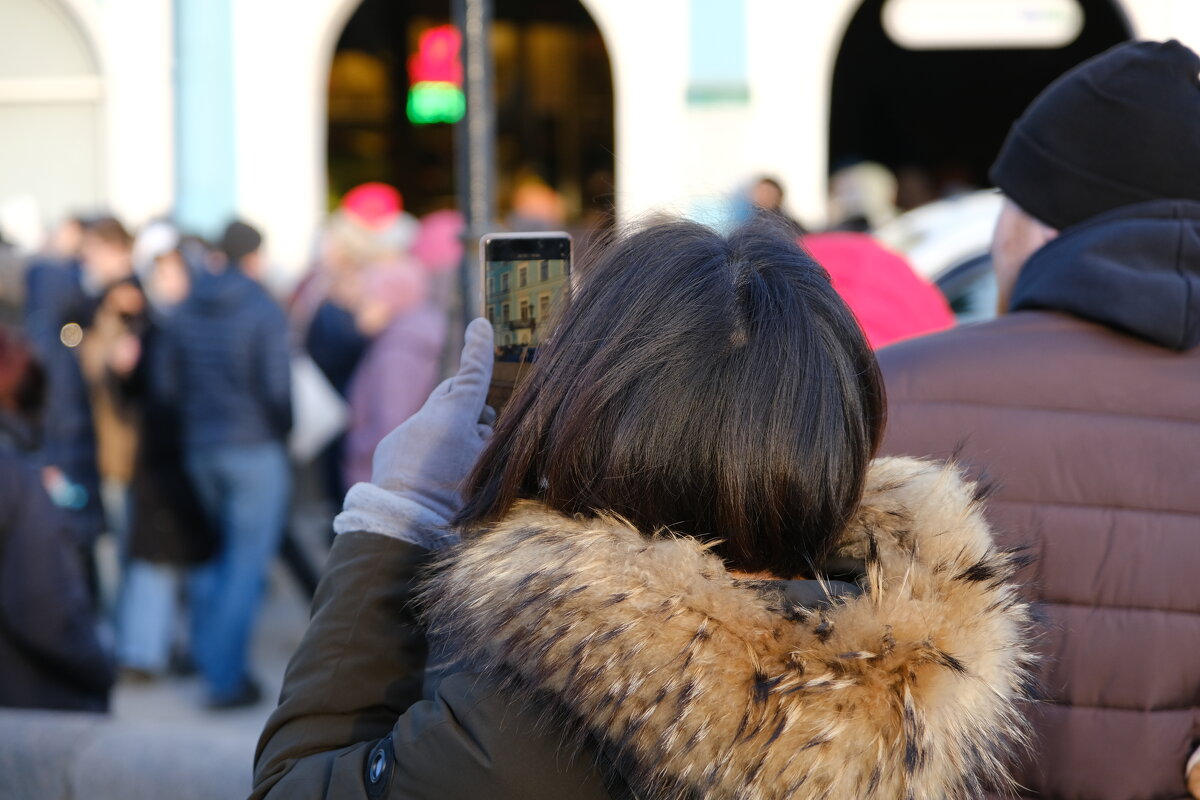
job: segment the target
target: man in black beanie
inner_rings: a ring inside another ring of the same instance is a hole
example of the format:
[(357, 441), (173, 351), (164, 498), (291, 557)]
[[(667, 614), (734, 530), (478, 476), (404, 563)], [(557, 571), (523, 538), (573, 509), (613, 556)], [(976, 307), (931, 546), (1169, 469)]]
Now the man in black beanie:
[(990, 174), (1007, 199), (995, 231), (992, 251), (1001, 304), (999, 319), (895, 345), (879, 353), (889, 397), (888, 453), (952, 457), (997, 487), (986, 513), (1011, 546), (1026, 545), (1036, 560), (1024, 577), (1049, 618), (1043, 641), (1045, 702), (1030, 710), (1039, 737), (1017, 778), (1033, 796), (1095, 800), (1188, 797), (1187, 781), (1200, 731), (1200, 346), (1200, 57), (1176, 41), (1124, 43), (1076, 67), (1048, 87), (1014, 124)]

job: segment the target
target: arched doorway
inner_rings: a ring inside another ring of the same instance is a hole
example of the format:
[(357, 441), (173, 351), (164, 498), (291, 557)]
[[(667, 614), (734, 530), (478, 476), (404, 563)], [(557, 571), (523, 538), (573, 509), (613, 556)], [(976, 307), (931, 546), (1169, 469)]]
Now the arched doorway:
[[(1005, 30), (988, 30), (977, 16), (974, 22), (983, 28), (963, 32), (964, 39), (976, 38), (969, 46), (947, 39), (910, 42), (907, 48), (895, 40), (897, 6), (906, 4), (909, 27), (921, 25), (920, 13), (939, 14), (955, 7), (926, 0), (863, 0), (847, 28), (836, 61), (832, 85), (829, 156), (830, 171), (860, 160), (881, 162), (899, 175), (902, 209), (958, 189), (988, 186), (987, 171), (1012, 123), (1044, 86), (1074, 65), (1131, 37), (1130, 25), (1112, 0), (1037, 0), (989, 5), (1006, 13), (1047, 15), (1048, 28), (1032, 30), (1030, 37), (1044, 36), (1042, 43), (1017, 44), (1022, 32), (1016, 28), (1007, 42)], [(1066, 25), (1064, 42), (1054, 42), (1056, 20)], [(947, 19), (929, 20), (931, 30), (946, 30)], [(987, 43), (989, 35), (1000, 41), (998, 46)]]
[[(40, 0), (6, 0), (0, 13), (0, 212), (11, 211), (16, 203), (50, 223), (69, 213), (94, 209), (105, 200), (102, 164), (102, 81), (99, 61), (84, 31), (68, 9), (59, 3)], [(28, 214), (18, 209), (17, 216), (28, 218)]]
[[(578, 0), (496, 0), (492, 35), (496, 69), (498, 209), (503, 216), (517, 184), (533, 180), (543, 182), (561, 193), (570, 223), (611, 208), (614, 140), (612, 75), (607, 50), (596, 24)], [(363, 0), (345, 25), (334, 51), (329, 92), (327, 154), (329, 198), (331, 204), (355, 184), (376, 179), (395, 185), (404, 194), (406, 209), (418, 214), (455, 205), (453, 130), (449, 123), (415, 124), (408, 117), (409, 63), (422, 33), (450, 22), (445, 0)]]

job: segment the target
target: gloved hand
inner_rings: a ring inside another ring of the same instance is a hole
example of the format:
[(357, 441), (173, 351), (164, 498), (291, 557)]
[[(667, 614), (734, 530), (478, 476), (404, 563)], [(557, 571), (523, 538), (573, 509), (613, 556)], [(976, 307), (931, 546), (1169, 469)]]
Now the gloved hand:
[(492, 371), (494, 345), (492, 327), (484, 318), (472, 320), (467, 329), (458, 373), (437, 386), (420, 410), (384, 438), (374, 452), (371, 484), (358, 483), (348, 492), (342, 512), (334, 519), (334, 532), (365, 531), (394, 537), (434, 551), (455, 542), (458, 534), (445, 528), (461, 505), (459, 489), (491, 435), (495, 412), (485, 404)]

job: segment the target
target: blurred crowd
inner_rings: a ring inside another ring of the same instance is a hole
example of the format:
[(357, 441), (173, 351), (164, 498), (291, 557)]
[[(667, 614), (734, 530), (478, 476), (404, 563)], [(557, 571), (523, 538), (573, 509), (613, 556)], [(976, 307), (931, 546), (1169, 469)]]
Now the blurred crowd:
[[(245, 221), (231, 221), (216, 241), (207, 241), (159, 218), (134, 232), (110, 214), (64, 220), (33, 255), (0, 248), (0, 443), (18, 488), (4, 510), (23, 522), (6, 533), (5, 587), (19, 606), (0, 613), (55, 640), (11, 649), (27, 681), (7, 681), (0, 704), (102, 709), (115, 678), (145, 682), (173, 673), (198, 671), (213, 709), (241, 707), (261, 699), (248, 656), (268, 568), (287, 538), (297, 465), (330, 511), (353, 484), (370, 480), (374, 448), (385, 435), (418, 410), (441, 375), (465, 227), (460, 213), (445, 209), (418, 219), (405, 211), (400, 193), (384, 183), (366, 183), (348, 192), (324, 224), (311, 269), (285, 299), (266, 289), (268, 255), (261, 233)], [(810, 233), (785, 210), (783, 185), (769, 175), (752, 182), (742, 202), (806, 243), (857, 313), (873, 346), (952, 325), (954, 319), (939, 292), (865, 232), (895, 214), (895, 180), (879, 165), (865, 164), (834, 177), (829, 230)], [(548, 184), (529, 176), (517, 182), (504, 225), (513, 231), (569, 228), (562, 198)], [(103, 579), (96, 558), (97, 539), (106, 533), (115, 544), (118, 577)], [(580, 250), (605, 235), (612, 218), (607, 213), (574, 228)], [(312, 588), (311, 568), (300, 562), (299, 575)], [(72, 624), (48, 624), (51, 614)], [(53, 544), (54, 557), (36, 555)]]
[[(457, 211), (443, 209), (419, 219), (406, 212), (400, 192), (385, 183), (367, 183), (346, 193), (323, 227), (310, 270), (285, 298), (267, 289), (268, 252), (261, 233), (246, 221), (232, 220), (214, 242), (180, 229), (170, 219), (157, 219), (134, 232), (110, 214), (67, 218), (32, 255), (0, 245), (0, 442), (17, 488), (4, 510), (22, 522), (6, 533), (5, 586), (17, 605), (0, 613), (55, 640), (10, 647), (26, 681), (7, 681), (0, 704), (103, 709), (113, 680), (151, 681), (169, 674), (199, 672), (213, 710), (258, 703), (261, 693), (247, 657), (270, 563), (283, 546), (310, 591), (316, 579), (288, 535), (297, 466), (330, 512), (351, 485), (370, 480), (374, 448), (385, 435), (417, 411), (442, 374), (465, 223)], [(758, 177), (732, 205), (772, 219), (823, 263), (875, 346), (953, 325), (947, 301), (897, 254), (883, 247), (866, 232), (895, 215), (896, 180), (881, 165), (855, 164), (833, 177), (828, 229), (811, 233), (786, 211), (784, 185), (771, 176)], [(606, 238), (612, 225), (611, 208), (569, 225), (561, 195), (534, 175), (517, 180), (503, 224), (510, 230), (572, 229), (578, 251)], [(115, 543), (118, 576), (102, 578), (95, 545), (107, 533)], [(36, 555), (53, 545), (54, 557)]]
[[(440, 376), (452, 276), (462, 257), (462, 219), (456, 211), (436, 212), (420, 220), (405, 212), (399, 192), (383, 184), (365, 184), (348, 193), (327, 221), (309, 274), (283, 303), (264, 287), (268, 261), (262, 236), (251, 224), (235, 220), (212, 242), (180, 230), (167, 219), (152, 221), (134, 233), (112, 215), (67, 219), (36, 254), (0, 248), (0, 462), (5, 473), (5, 541), (1, 544), (5, 633), (0, 633), (1, 705), (103, 710), (115, 677), (146, 682), (173, 672), (199, 672), (214, 710), (253, 704), (261, 695), (247, 656), (269, 566), (287, 529), (295, 465), (312, 464), (320, 472), (320, 489), (334, 505), (352, 482), (369, 479), (372, 451), (385, 434), (417, 410)], [(115, 540), (119, 578), (104, 580), (95, 547), (102, 534)]]

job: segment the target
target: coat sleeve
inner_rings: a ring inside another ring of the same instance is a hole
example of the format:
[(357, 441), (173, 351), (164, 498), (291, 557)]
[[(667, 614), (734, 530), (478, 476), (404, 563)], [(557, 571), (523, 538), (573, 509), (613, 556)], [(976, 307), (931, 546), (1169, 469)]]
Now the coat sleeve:
[[(333, 761), (343, 751), (367, 750), (390, 732), (400, 715), (421, 697), (426, 645), (410, 605), (419, 566), (427, 556), (427, 551), (397, 539), (376, 534), (351, 532), (337, 536), (314, 600), (312, 619), (302, 642), (287, 668), (279, 706), (267, 722), (256, 753), (254, 797), (326, 797), (327, 778)], [(301, 776), (308, 789), (271, 792), (274, 787), (290, 775), (289, 785)]]
[(279, 707), (268, 722), (257, 752), (252, 800), (348, 800), (374, 798), (414, 800), (449, 800), (486, 797), (496, 800), (534, 800), (569, 797), (579, 800), (603, 800), (608, 797), (588, 748), (571, 755), (559, 752), (559, 738), (540, 728), (538, 714), (511, 705), (499, 691), (475, 674), (456, 674), (443, 681), (434, 700), (420, 700), (424, 644), (409, 607), (416, 570), (428, 553), (407, 543), (376, 533), (339, 534), (314, 602), (314, 615), (304, 639), (287, 670)]

